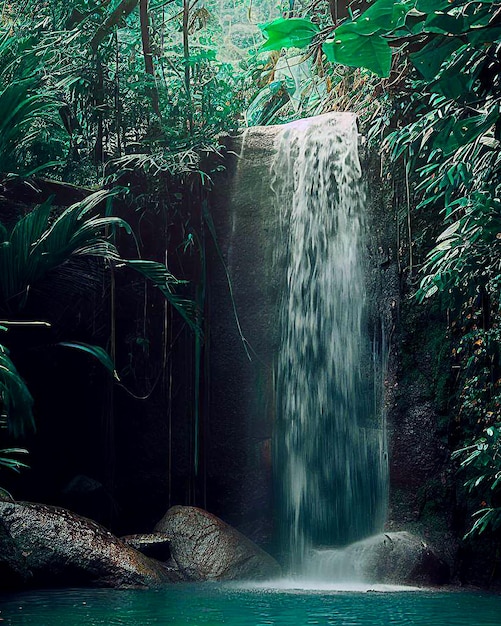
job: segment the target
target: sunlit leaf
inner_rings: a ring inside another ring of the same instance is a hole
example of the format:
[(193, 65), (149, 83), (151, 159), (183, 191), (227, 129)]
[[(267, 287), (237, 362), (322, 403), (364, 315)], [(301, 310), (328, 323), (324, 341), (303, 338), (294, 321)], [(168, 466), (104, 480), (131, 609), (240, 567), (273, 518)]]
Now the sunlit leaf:
[(405, 17), (413, 5), (413, 1), (383, 0), (377, 0), (356, 19), (352, 21), (343, 23), (335, 32), (339, 35), (345, 32), (355, 32), (360, 35), (385, 34), (402, 25), (405, 21)]
[(290, 18), (288, 19), (280, 18), (271, 22), (259, 26), (261, 30), (267, 39), (261, 47), (261, 50), (280, 50), (283, 48), (295, 47), (300, 49), (308, 47), (319, 32), (319, 27), (308, 19), (298, 18)]
[(353, 67), (358, 67), (367, 68), (381, 77), (385, 77), (389, 76), (391, 65), (392, 52), (388, 43), (381, 35), (376, 35), (366, 36), (351, 32), (345, 33), (338, 36), (336, 31), (333, 39), (328, 39), (322, 46), (323, 50), (330, 61)]

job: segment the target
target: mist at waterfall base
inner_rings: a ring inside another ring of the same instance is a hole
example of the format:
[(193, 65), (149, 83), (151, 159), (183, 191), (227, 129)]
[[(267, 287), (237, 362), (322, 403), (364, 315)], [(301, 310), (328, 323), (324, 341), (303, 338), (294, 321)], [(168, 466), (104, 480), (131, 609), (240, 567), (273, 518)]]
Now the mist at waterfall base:
[[(380, 326), (378, 338), (368, 329), (371, 313), (367, 299), (369, 274), (365, 252), (365, 194), (358, 154), (358, 137), (356, 117), (349, 113), (316, 117), (285, 125), (277, 135), (275, 157), (272, 167), (272, 183), (282, 230), (277, 246), (276, 268), (286, 275), (279, 315), (281, 338), (277, 363), (276, 388), (276, 431), (274, 441), (274, 466), (277, 506), (277, 520), (282, 556), (287, 560), (290, 576), (308, 586), (308, 581), (360, 581), (355, 563), (345, 558), (342, 547), (382, 531), (386, 516), (388, 483), (386, 444), (382, 397), (385, 351)], [(363, 550), (355, 553), (363, 559)]]

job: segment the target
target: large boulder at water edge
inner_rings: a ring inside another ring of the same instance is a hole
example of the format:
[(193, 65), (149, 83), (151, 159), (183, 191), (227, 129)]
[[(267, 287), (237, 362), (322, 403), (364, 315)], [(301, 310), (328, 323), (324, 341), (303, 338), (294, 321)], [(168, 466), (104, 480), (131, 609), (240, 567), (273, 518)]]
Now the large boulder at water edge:
[(280, 576), (281, 569), (278, 563), (268, 554), (239, 532), (215, 516), (199, 508), (184, 506), (173, 506), (156, 526), (154, 531), (166, 533), (169, 538), (172, 560), (188, 580), (198, 581), (211, 580), (262, 580)]
[(15, 589), (22, 586), (30, 579), (31, 573), (28, 569), (23, 555), (10, 535), (2, 521), (0, 521), (0, 590), (11, 589)]
[(339, 550), (316, 550), (312, 553), (310, 565), (311, 573), (323, 579), (333, 579), (356, 580), (373, 583), (432, 585), (439, 585), (448, 582), (449, 575), (448, 566), (443, 562), (432, 548), (419, 538), (408, 532), (391, 532), (377, 535), (357, 542)]
[[(33, 586), (91, 584), (110, 587), (151, 586), (179, 579), (177, 575), (159, 562), (149, 558), (122, 542), (103, 527), (88, 519), (79, 516), (65, 509), (40, 504), (19, 502), (0, 502), (0, 546), (2, 550), (3, 568), (13, 572)], [(3, 546), (9, 546), (11, 557), (3, 553)], [(0, 588), (4, 586), (2, 575)]]
[(449, 581), (449, 568), (437, 554), (432, 547), (420, 538), (408, 532), (403, 531), (381, 534), (367, 541), (372, 545), (367, 554), (367, 572), (373, 573), (375, 579), (383, 582), (428, 585), (440, 585)]

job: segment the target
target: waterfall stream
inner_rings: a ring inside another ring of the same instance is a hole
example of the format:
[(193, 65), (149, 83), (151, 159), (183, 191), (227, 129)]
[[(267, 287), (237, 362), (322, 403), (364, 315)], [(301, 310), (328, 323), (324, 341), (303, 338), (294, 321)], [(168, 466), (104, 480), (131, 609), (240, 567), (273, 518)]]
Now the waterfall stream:
[(275, 156), (272, 165), (272, 184), (285, 245), (276, 247), (276, 266), (285, 276), (279, 316), (280, 346), (276, 368), (276, 432), (274, 444), (274, 464), (282, 549), (290, 555), (292, 572), (306, 572), (312, 569), (309, 563), (322, 547), (341, 547), (382, 530), (387, 506), (387, 458), (382, 402), (382, 388), (384, 348), (371, 330), (366, 255), (365, 194), (358, 154), (358, 134), (355, 116), (350, 112), (307, 119), (284, 125), (276, 135)]

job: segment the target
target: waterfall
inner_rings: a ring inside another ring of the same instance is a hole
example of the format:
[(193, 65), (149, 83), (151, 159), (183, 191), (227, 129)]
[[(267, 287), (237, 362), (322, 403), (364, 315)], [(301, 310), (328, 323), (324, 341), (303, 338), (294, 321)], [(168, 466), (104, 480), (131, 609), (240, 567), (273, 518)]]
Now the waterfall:
[(339, 547), (381, 531), (386, 514), (387, 468), (382, 400), (384, 345), (372, 321), (368, 295), (366, 228), (364, 214), (365, 194), (358, 154), (358, 135), (355, 115), (348, 113), (306, 119), (285, 125), (276, 134), (274, 159), (272, 165), (272, 182), (284, 243), (276, 244), (276, 269), (285, 275), (279, 314), (280, 344), (276, 367), (276, 427), (274, 443), (274, 466), (280, 535), (283, 550), (290, 555), (292, 570), (303, 571), (306, 558), (322, 547)]

